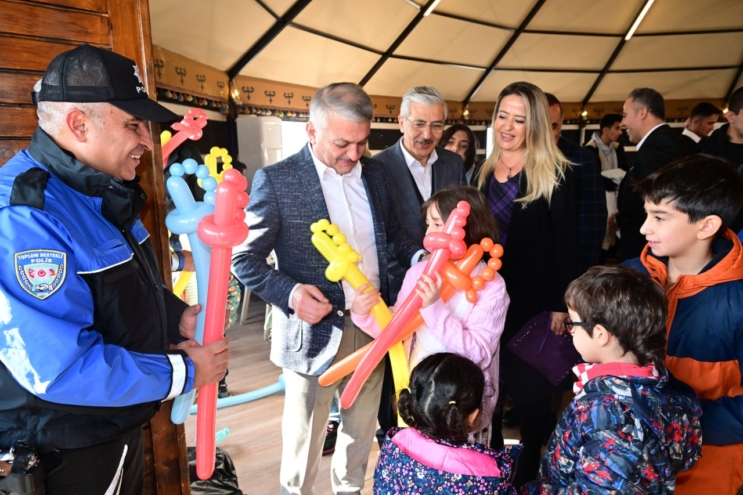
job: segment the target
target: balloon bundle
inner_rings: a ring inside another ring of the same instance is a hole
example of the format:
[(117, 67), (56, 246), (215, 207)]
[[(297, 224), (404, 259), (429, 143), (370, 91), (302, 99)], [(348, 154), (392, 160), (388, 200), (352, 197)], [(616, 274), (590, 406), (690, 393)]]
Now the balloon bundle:
[[(461, 201), (455, 211), (450, 215), (443, 232), (428, 234), (424, 241), (424, 246), (432, 253), (424, 272), (430, 276), (438, 270), (444, 281), (441, 291), (441, 299), (446, 302), (459, 290), (465, 291), (467, 300), (471, 303), (477, 302), (477, 292), (483, 288), (486, 282), (494, 279), (496, 272), (502, 265), (500, 258), (503, 253), (502, 247), (487, 238), (464, 251), (464, 227), (469, 211), (469, 204)], [(320, 385), (327, 386), (356, 371), (348, 385), (341, 400), (341, 406), (345, 408), (350, 407), (371, 372), (390, 348), (408, 338), (424, 323), (419, 311), (421, 304), (420, 298), (416, 293), (412, 292), (378, 339), (330, 367), (319, 379)], [(476, 277), (469, 277), (487, 251), (490, 257), (488, 264)], [(337, 270), (328, 256), (322, 253), (331, 263), (326, 272), (328, 279)], [(321, 221), (313, 225), (313, 232), (324, 229), (327, 221)], [(358, 259), (341, 257), (335, 261), (346, 263), (358, 261)]]
[[(204, 308), (197, 317), (195, 340), (201, 344), (207, 345), (221, 338), (224, 330), (225, 308), (229, 279), (232, 248), (245, 240), (248, 234), (244, 209), (248, 202), (247, 181), (237, 170), (224, 170), (222, 183), (209, 176), (209, 168), (205, 165), (198, 165), (194, 159), (187, 159), (181, 164), (173, 164), (170, 168), (171, 176), (167, 182), (168, 191), (176, 207), (166, 218), (166, 224), (170, 231), (179, 235), (187, 233), (191, 246), (199, 291), (199, 303)], [(200, 411), (197, 417), (197, 475), (202, 479), (208, 479), (214, 470), (217, 384), (211, 384), (201, 388), (198, 401)], [(171, 420), (176, 424), (182, 424), (186, 419), (193, 403), (195, 391), (193, 390), (176, 398), (171, 414)], [(183, 176), (187, 173), (197, 175), (206, 191), (203, 202), (196, 202)]]
[[(328, 222), (325, 218), (311, 225), (312, 237), (312, 243), (330, 264), (326, 270), (326, 278), (332, 282), (337, 282), (344, 279), (356, 290), (370, 282), (355, 264), (360, 260), (360, 256), (346, 241), (346, 236), (340, 232), (337, 226)], [(405, 351), (401, 342), (390, 347), (389, 351), (396, 394), (408, 386), (409, 378), (409, 373)], [(381, 300), (371, 309), (371, 313), (379, 325), (381, 329), (385, 329), (392, 319), (392, 315), (386, 304)]]

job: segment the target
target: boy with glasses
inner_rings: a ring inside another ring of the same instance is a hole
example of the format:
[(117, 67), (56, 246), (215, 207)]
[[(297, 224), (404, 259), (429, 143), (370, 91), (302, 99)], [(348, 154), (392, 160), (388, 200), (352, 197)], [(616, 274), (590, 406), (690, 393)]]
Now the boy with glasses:
[(667, 291), (669, 314), (667, 326), (668, 336), (665, 365), (678, 379), (692, 387), (702, 400), (703, 459), (690, 471), (679, 475), (676, 494), (712, 493), (724, 495), (740, 493), (743, 483), (743, 342), (743, 246), (729, 227), (743, 205), (743, 179), (728, 161), (706, 155), (692, 155), (662, 168), (639, 184), (648, 217), (640, 230), (648, 242), (640, 257), (626, 263), (643, 271)]
[(564, 322), (565, 329), (573, 335), (574, 345), (586, 362), (573, 368), (578, 378), (574, 386), (575, 398), (563, 413), (549, 441), (542, 459), (538, 480), (525, 487), (524, 494), (543, 493), (673, 493), (677, 473), (694, 465), (701, 454), (700, 403), (692, 389), (672, 377), (663, 367), (667, 302), (662, 288), (635, 270), (620, 266), (609, 267), (601, 266), (592, 268), (568, 286), (565, 297), (569, 316)]

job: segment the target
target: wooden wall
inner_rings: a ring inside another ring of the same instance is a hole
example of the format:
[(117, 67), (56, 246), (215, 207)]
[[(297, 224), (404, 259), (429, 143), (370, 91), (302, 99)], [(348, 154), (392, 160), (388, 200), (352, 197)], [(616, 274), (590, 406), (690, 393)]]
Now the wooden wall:
[[(82, 43), (88, 43), (113, 50), (135, 60), (151, 97), (155, 95), (155, 81), (151, 40), (148, 0), (0, 0), (0, 108), (0, 164), (4, 163), (16, 152), (27, 147), (37, 124), (35, 109), (30, 96), (34, 82), (41, 77), (49, 61), (58, 54)], [(165, 403), (159, 413), (145, 428), (146, 494), (175, 494), (190, 493), (183, 427), (174, 427), (170, 420), (170, 403)], [(170, 280), (169, 265), (161, 261), (166, 259), (168, 249), (164, 219), (164, 188), (159, 145), (153, 152), (143, 156), (138, 172), (149, 198), (142, 217), (160, 257), (165, 279)], [(160, 128), (154, 125), (150, 128), (157, 142)]]

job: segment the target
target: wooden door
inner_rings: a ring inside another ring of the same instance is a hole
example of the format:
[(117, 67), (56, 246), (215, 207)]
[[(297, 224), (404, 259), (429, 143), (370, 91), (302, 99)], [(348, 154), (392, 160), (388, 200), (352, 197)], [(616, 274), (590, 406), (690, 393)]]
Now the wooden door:
[[(20, 150), (26, 148), (37, 125), (36, 111), (30, 96), (34, 83), (38, 80), (53, 57), (82, 43), (86, 43), (110, 49), (136, 61), (150, 97), (156, 95), (152, 49), (148, 0), (0, 0), (0, 166)], [(145, 494), (190, 494), (188, 476), (184, 431), (170, 422), (170, 405), (169, 401), (144, 429), (146, 467)], [(163, 261), (169, 259), (166, 229), (164, 225), (165, 203), (160, 146), (151, 153), (143, 155), (138, 171), (149, 198), (141, 216), (159, 256), (164, 279), (170, 280), (169, 263)], [(151, 129), (155, 142), (159, 142), (159, 126), (152, 124)]]

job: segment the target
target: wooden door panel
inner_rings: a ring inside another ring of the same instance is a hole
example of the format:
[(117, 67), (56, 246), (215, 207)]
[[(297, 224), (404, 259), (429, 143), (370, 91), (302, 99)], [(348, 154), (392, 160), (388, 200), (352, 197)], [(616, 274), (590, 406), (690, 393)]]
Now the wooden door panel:
[(75, 11), (25, 3), (23, 4), (0, 0), (0, 32), (48, 38), (59, 38), (71, 41), (84, 42), (100, 45), (109, 45), (110, 34), (109, 21), (108, 17), (93, 13), (86, 13)]
[(44, 72), (48, 64), (56, 55), (80, 45), (74, 42), (66, 43), (60, 43), (34, 39), (19, 38), (14, 36), (4, 36), (0, 35), (0, 53), (2, 53), (2, 57), (0, 57), (0, 68), (7, 69), (13, 69)]
[(34, 85), (43, 75), (42, 73), (34, 74), (24, 73), (0, 72), (0, 103), (20, 104), (29, 105), (33, 104), (31, 94)]

